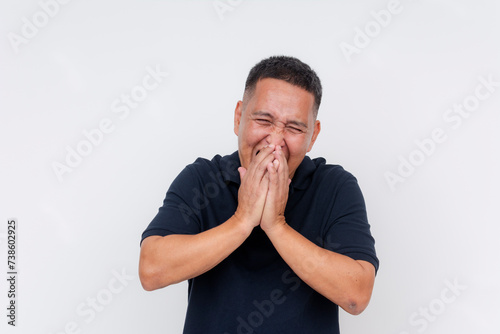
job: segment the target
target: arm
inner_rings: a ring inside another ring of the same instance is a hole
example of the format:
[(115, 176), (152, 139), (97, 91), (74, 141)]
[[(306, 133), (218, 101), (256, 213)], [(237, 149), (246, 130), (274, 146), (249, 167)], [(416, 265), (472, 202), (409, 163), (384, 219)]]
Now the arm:
[(184, 235), (152, 236), (148, 237), (142, 242), (139, 266), (139, 275), (143, 289), (150, 291), (189, 279), (204, 273), (218, 264), (234, 251), (250, 234), (251, 230), (243, 224), (241, 220), (234, 216), (220, 225), (207, 231), (194, 235)]
[(344, 309), (348, 313), (356, 315), (361, 313), (369, 303), (375, 279), (375, 267), (367, 261), (356, 260), (320, 247), (311, 242), (285, 223), (281, 223), (266, 232), (278, 252), (291, 268), (305, 283), (330, 300)]
[(214, 228), (194, 235), (176, 234), (165, 236), (149, 236), (142, 242), (139, 266), (139, 276), (144, 289), (149, 291), (165, 287), (172, 284), (201, 275), (215, 266), (222, 261), (244, 242), (255, 226), (259, 225), (261, 219), (267, 191), (268, 190), (267, 164), (273, 160), (273, 146), (264, 149), (252, 162), (248, 169), (240, 168), (241, 185), (238, 194), (238, 207), (234, 215), (225, 222)]
[(348, 257), (317, 246), (285, 223), (284, 211), (288, 195), (288, 169), (286, 160), (278, 148), (276, 154), (274, 164), (268, 164), (269, 188), (262, 218), (261, 226), (268, 236), (276, 249), (284, 260), (301, 279), (318, 292), (351, 314), (360, 314), (366, 307), (370, 299), (374, 283), (375, 269), (373, 265), (366, 261), (358, 261)]

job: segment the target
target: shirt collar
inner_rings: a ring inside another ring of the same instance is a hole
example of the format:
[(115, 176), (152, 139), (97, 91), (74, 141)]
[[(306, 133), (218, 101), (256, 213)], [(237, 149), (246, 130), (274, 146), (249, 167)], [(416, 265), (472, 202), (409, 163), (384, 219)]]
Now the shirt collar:
[[(306, 155), (303, 160), (295, 172), (291, 185), (295, 189), (302, 190), (307, 188), (311, 182), (311, 174), (316, 170), (316, 164)], [(240, 178), (239, 173), (237, 169), (241, 166), (238, 151), (236, 151), (231, 154), (222, 157), (220, 163), (220, 167), (223, 172), (222, 174), (223, 180), (227, 182), (230, 181), (240, 185)]]
[(233, 182), (240, 185), (240, 178), (239, 173), (237, 169), (241, 166), (238, 151), (236, 151), (231, 154), (222, 157), (220, 161), (220, 168), (222, 172), (222, 176), (225, 182)]
[(315, 171), (317, 167), (314, 161), (312, 161), (309, 156), (305, 156), (303, 160), (295, 172), (291, 185), (294, 189), (303, 190), (309, 186), (311, 182), (313, 172)]

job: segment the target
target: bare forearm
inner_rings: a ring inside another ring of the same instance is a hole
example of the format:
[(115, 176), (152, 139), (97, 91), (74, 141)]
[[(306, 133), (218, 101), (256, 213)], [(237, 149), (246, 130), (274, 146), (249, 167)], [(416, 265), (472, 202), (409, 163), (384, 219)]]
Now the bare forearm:
[(238, 193), (238, 206), (234, 215), (219, 226), (195, 235), (171, 235), (164, 237), (149, 237), (144, 240), (141, 249), (141, 254), (139, 270), (142, 285), (147, 290), (154, 290), (175, 283), (201, 275), (215, 266), (223, 260), (245, 241), (251, 232), (260, 222), (268, 188), (268, 179), (265, 175), (267, 163), (271, 163), (273, 158), (272, 151), (274, 147), (270, 146), (262, 149), (258, 157), (247, 169), (242, 167), (238, 168), (241, 180), (241, 184)]
[(372, 293), (374, 278), (374, 267), (367, 262), (354, 260), (348, 257), (317, 246), (286, 224), (280, 224), (267, 233), (274, 246), (285, 261), (301, 279), (318, 292), (351, 314), (359, 314), (366, 308)]
[(229, 220), (214, 228), (195, 235), (171, 235), (163, 237), (157, 236), (152, 236), (145, 239), (141, 248), (139, 271), (142, 285), (147, 290), (154, 290), (198, 276), (211, 269), (223, 260), (242, 244), (251, 231), (233, 216)]

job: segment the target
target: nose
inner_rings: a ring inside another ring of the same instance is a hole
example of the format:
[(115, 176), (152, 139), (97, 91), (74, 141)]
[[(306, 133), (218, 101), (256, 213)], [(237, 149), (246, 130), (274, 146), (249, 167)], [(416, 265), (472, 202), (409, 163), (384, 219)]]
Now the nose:
[(270, 128), (272, 128), (267, 137), (267, 143), (276, 146), (280, 146), (283, 148), (285, 144), (284, 137), (285, 131), (285, 127), (283, 126), (278, 125), (274, 125)]

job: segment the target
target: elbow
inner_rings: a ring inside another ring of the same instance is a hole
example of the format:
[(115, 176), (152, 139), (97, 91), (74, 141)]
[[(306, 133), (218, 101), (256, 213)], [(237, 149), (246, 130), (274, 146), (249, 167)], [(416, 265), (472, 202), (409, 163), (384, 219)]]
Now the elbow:
[(151, 269), (145, 268), (141, 265), (139, 269), (139, 275), (140, 281), (142, 286), (145, 291), (153, 291), (157, 289), (158, 289), (157, 285), (155, 282), (155, 278), (154, 280), (155, 275)]
[(144, 290), (147, 291), (153, 291), (157, 289), (157, 287), (151, 282), (150, 281), (141, 279), (141, 284)]
[(151, 236), (144, 241), (141, 247), (141, 251), (139, 261), (139, 279), (144, 290), (149, 291), (153, 291), (159, 289), (181, 282), (182, 280), (179, 276), (179, 270), (170, 260), (159, 254), (165, 252), (159, 250), (158, 244), (158, 240), (162, 240), (162, 237)]
[(359, 275), (352, 280), (353, 283), (348, 291), (351, 291), (345, 297), (343, 305), (339, 305), (347, 312), (352, 315), (358, 315), (362, 313), (367, 307), (370, 301), (374, 285), (375, 275), (375, 270), (372, 264), (363, 261), (359, 261), (364, 270), (363, 270), (361, 275)]
[(367, 305), (362, 305), (355, 302), (351, 302), (346, 307), (342, 308), (347, 312), (352, 315), (358, 315), (362, 313), (365, 309)]
[(144, 290), (149, 291), (153, 291), (167, 286), (171, 284), (168, 275), (165, 275), (166, 269), (162, 268), (157, 256), (156, 257), (157, 250), (155, 246), (155, 237), (148, 237), (143, 243), (141, 247), (141, 251), (139, 259), (139, 279)]
[(362, 313), (367, 307), (369, 303), (371, 297), (371, 293), (363, 293), (352, 297), (348, 299), (344, 306), (341, 307), (347, 312), (352, 315), (358, 315)]
[(145, 291), (152, 291), (166, 287), (174, 283), (174, 282), (164, 278), (163, 281), (159, 279), (160, 275), (155, 270), (147, 269), (139, 270), (139, 275), (140, 281), (142, 286)]
[(153, 291), (167, 286), (172, 284), (165, 275), (162, 275), (159, 269), (153, 264), (148, 262), (143, 259), (141, 259), (139, 266), (139, 278), (142, 286), (145, 291)]
[(141, 284), (144, 290), (147, 291), (153, 291), (157, 289), (151, 284), (142, 280), (141, 279)]

